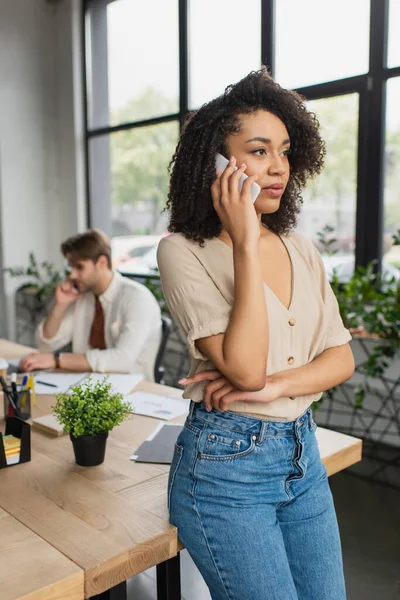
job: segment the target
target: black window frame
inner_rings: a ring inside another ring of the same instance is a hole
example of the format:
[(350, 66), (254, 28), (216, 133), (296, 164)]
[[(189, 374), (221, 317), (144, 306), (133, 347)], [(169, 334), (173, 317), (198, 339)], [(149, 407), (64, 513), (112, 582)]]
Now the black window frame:
[[(384, 184), (386, 85), (389, 79), (400, 76), (400, 67), (387, 68), (388, 42), (389, 0), (370, 0), (370, 17), (369, 68), (368, 73), (295, 89), (308, 100), (317, 100), (357, 92), (359, 100), (356, 218), (355, 245), (355, 265), (364, 265), (376, 258), (381, 265), (383, 244)], [(90, 140), (100, 135), (177, 120), (182, 125), (189, 111), (188, 36), (188, 0), (178, 0), (179, 36), (179, 112), (145, 120), (133, 121), (112, 126), (90, 128), (88, 120), (86, 29), (86, 16), (89, 4), (92, 12), (95, 6), (100, 26), (103, 9), (110, 3), (119, 0), (83, 0), (83, 46), (85, 50), (84, 79), (86, 131), (86, 210), (89, 227), (92, 221), (92, 210), (89, 165), (89, 148)], [(275, 68), (275, 0), (261, 0), (261, 35), (260, 62), (268, 66), (273, 75)], [(92, 69), (92, 76), (98, 77), (97, 85), (103, 90), (107, 84), (107, 70), (102, 64)], [(107, 51), (106, 29), (103, 21), (103, 40), (97, 47), (96, 60), (101, 63)]]

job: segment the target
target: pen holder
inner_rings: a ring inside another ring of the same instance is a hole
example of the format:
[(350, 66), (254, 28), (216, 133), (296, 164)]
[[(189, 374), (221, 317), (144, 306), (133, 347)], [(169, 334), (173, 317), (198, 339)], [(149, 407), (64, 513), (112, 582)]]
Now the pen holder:
[(17, 417), (8, 417), (6, 420), (5, 431), (5, 435), (12, 435), (21, 440), (21, 444), (19, 458), (19, 462), (8, 465), (7, 463), (3, 439), (3, 435), (0, 431), (0, 469), (22, 463), (31, 461), (31, 430), (30, 425)]
[[(31, 418), (31, 390), (29, 389), (22, 391), (19, 390), (19, 386), (17, 386), (18, 398), (18, 407), (20, 411), (20, 418), (23, 420), (27, 420)], [(9, 399), (7, 394), (3, 393), (4, 403), (4, 415), (6, 419), (9, 414), (10, 404)], [(9, 416), (14, 416), (14, 413)]]

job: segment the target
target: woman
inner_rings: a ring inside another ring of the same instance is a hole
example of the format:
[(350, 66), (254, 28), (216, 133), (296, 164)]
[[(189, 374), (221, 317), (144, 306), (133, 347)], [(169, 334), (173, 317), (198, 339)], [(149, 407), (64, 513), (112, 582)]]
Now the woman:
[[(308, 178), (319, 173), (323, 165), (324, 148), (315, 116), (307, 111), (299, 95), (281, 88), (264, 70), (253, 72), (188, 118), (174, 157), (168, 203), (171, 235), (160, 241), (158, 259), (163, 288), (170, 311), (187, 338), (192, 358), (191, 375), (180, 383), (187, 385), (184, 396), (192, 399), (188, 420), (178, 439), (170, 471), (168, 496), (171, 520), (210, 589), (213, 600), (342, 600), (346, 598), (337, 521), (325, 467), (320, 460), (310, 406), (324, 391), (347, 380), (354, 372), (349, 332), (344, 328), (335, 298), (326, 277), (321, 257), (310, 241), (293, 231), (301, 202), (300, 193)], [(218, 151), (230, 159), (228, 168), (215, 174), (215, 155)], [(250, 186), (255, 180), (262, 189), (254, 205), (251, 201)], [(239, 193), (238, 180), (244, 172), (249, 176)]]

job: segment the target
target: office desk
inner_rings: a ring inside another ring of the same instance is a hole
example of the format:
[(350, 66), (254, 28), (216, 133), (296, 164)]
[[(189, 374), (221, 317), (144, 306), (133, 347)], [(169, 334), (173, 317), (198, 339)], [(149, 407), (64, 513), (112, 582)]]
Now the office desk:
[[(177, 556), (177, 529), (166, 519), (160, 519), (144, 509), (117, 495), (116, 491), (166, 472), (167, 466), (149, 465), (136, 465), (128, 459), (136, 447), (135, 432), (146, 435), (154, 428), (155, 420), (135, 417), (111, 433), (108, 440), (105, 464), (91, 468), (80, 467), (75, 464), (72, 446), (68, 436), (53, 438), (32, 428), (32, 458), (31, 462), (0, 470), (0, 507), (41, 538), (44, 544), (52, 546), (80, 568), (84, 575), (85, 598), (111, 590), (104, 598), (123, 598), (125, 594), (123, 583), (130, 577), (152, 566), (161, 565), (160, 572), (165, 575), (166, 562)], [(159, 577), (159, 598), (174, 600), (178, 599), (177, 585)], [(11, 357), (26, 354), (29, 349), (0, 340), (0, 356)], [(33, 407), (33, 416), (48, 414), (55, 399), (51, 396), (37, 396), (37, 407)], [(0, 581), (0, 600), (8, 600), (3, 591)], [(176, 561), (171, 561), (176, 575)], [(179, 390), (172, 390), (176, 396)]]
[[(182, 547), (178, 540), (176, 528), (169, 524), (166, 502), (168, 466), (130, 462), (129, 457), (154, 429), (158, 420), (136, 415), (110, 433), (107, 443), (105, 462), (97, 467), (87, 468), (75, 465), (72, 445), (68, 436), (52, 437), (32, 428), (32, 462), (0, 471), (0, 506), (43, 539), (65, 555), (84, 571), (86, 598), (116, 586), (130, 577), (154, 565), (164, 564), (160, 572), (165, 575), (164, 567), (171, 558), (172, 569), (177, 569), (173, 558)], [(321, 455), (330, 475), (347, 467), (361, 459), (361, 440), (320, 428), (317, 432)], [(182, 391), (148, 382), (142, 382), (135, 388), (180, 398)], [(165, 581), (160, 577), (159, 598), (175, 599), (180, 597), (179, 586), (168, 588), (170, 578), (166, 576)], [(33, 409), (34, 416), (48, 414), (54, 401), (53, 396), (38, 396), (38, 406)], [(0, 340), (0, 356), (16, 357), (16, 345)], [(184, 422), (182, 417), (175, 422)]]
[(2, 600), (84, 600), (84, 574), (82, 570), (58, 551), (5, 511), (0, 508), (0, 596)]

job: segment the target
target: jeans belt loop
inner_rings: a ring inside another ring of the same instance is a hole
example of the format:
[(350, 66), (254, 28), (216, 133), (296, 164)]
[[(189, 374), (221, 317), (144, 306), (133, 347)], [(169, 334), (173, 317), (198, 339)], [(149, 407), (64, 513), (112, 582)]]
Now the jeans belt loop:
[(268, 422), (266, 421), (261, 421), (261, 428), (258, 436), (257, 445), (260, 446), (261, 446), (265, 438), (267, 429), (268, 427)]
[(195, 403), (192, 399), (190, 402), (190, 404), (188, 416), (188, 421), (192, 421), (195, 407)]

